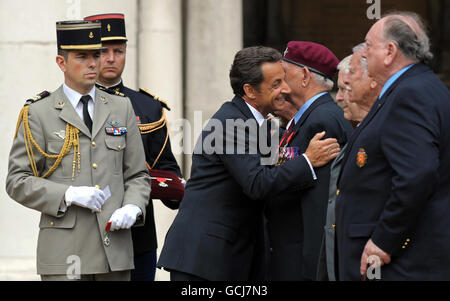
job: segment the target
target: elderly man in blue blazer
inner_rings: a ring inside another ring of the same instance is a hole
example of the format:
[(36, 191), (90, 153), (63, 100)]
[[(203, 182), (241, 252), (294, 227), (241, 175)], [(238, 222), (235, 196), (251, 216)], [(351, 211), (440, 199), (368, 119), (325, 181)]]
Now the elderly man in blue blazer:
[[(290, 158), (281, 158), (281, 161), (288, 160), (293, 156), (303, 153), (306, 149), (310, 140), (317, 132), (326, 131), (326, 137), (331, 137), (337, 140), (341, 147), (345, 144), (352, 131), (351, 123), (345, 118), (342, 110), (334, 101), (329, 92), (333, 86), (333, 78), (339, 61), (330, 49), (320, 44), (303, 41), (289, 41), (283, 59), (283, 67), (286, 72), (286, 80), (292, 91), (289, 95), (288, 100), (298, 111), (289, 123), (281, 138), (280, 145), (280, 154)], [(328, 192), (331, 163), (315, 169), (316, 185), (303, 189), (300, 193), (293, 194), (287, 191), (268, 200), (265, 212), (267, 218), (268, 234), (270, 243), (268, 276), (268, 280), (311, 280), (315, 279), (328, 202)]]
[(366, 45), (362, 56), (367, 59), (369, 75), (384, 87), (369, 113), (351, 137), (347, 147), (338, 184), (336, 206), (336, 231), (338, 254), (338, 280), (380, 279), (385, 280), (450, 280), (450, 153), (448, 149), (450, 141), (450, 92), (425, 63), (432, 58), (429, 48), (429, 41), (419, 16), (408, 11), (386, 15), (373, 25), (366, 36)]

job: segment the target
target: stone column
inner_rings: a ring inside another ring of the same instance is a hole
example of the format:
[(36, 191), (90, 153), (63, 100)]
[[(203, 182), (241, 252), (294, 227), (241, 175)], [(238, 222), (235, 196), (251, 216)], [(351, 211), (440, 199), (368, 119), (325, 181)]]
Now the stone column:
[[(199, 134), (198, 130), (194, 133), (194, 123), (199, 123), (199, 120), (194, 120), (194, 111), (201, 111), (203, 120), (202, 125), (208, 119), (220, 108), (221, 104), (232, 99), (233, 95), (229, 80), (229, 72), (235, 53), (242, 48), (243, 40), (242, 0), (229, 0), (225, 1), (213, 0), (186, 0), (185, 47), (186, 51), (185, 88), (186, 97), (185, 102), (185, 116), (191, 124), (191, 132), (184, 135), (190, 142), (192, 151)], [(185, 154), (185, 174), (190, 175), (191, 160), (192, 154)]]
[[(169, 123), (169, 132), (172, 141), (173, 132), (171, 125), (183, 117), (183, 103), (182, 99), (183, 83), (183, 73), (182, 60), (183, 56), (182, 41), (182, 7), (181, 0), (139, 0), (139, 28), (138, 61), (137, 68), (139, 76), (138, 86), (146, 89), (167, 102), (172, 111), (166, 112)], [(158, 257), (163, 245), (165, 236), (177, 212), (166, 207), (158, 200), (153, 201), (158, 244)], [(172, 143), (172, 150), (181, 168), (183, 159), (181, 148)], [(163, 270), (157, 269), (155, 280), (169, 280), (169, 273)]]
[[(171, 110), (166, 114), (170, 123), (183, 117), (182, 91), (183, 85), (182, 59), (183, 55), (182, 42), (182, 23), (181, 0), (139, 0), (139, 39), (138, 62), (137, 66), (139, 77), (138, 83), (139, 87), (144, 88), (167, 102)], [(181, 153), (177, 158), (180, 165), (181, 163)], [(178, 153), (175, 149), (173, 153)]]

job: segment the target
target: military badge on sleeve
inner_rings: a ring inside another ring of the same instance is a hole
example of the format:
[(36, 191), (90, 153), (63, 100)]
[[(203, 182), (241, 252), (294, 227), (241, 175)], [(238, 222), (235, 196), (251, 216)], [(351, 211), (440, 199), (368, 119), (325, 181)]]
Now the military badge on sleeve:
[(368, 157), (366, 153), (364, 148), (360, 148), (357, 154), (356, 162), (358, 166), (358, 167), (362, 168), (367, 162), (367, 157)]

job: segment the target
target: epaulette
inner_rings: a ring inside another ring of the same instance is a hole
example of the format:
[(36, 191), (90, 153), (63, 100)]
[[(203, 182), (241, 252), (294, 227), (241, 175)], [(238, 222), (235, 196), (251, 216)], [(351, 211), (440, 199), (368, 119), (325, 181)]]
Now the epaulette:
[(97, 88), (110, 94), (118, 96), (125, 97), (125, 94), (122, 93), (117, 91), (105, 88), (101, 86), (97, 86)]
[(141, 88), (138, 90), (142, 93), (152, 97), (153, 98), (161, 103), (162, 107), (163, 107), (170, 111), (171, 110), (170, 108), (165, 101), (154, 95), (148, 91), (142, 88)]
[(28, 105), (36, 102), (50, 95), (50, 92), (46, 91), (44, 91), (38, 94), (34, 97), (30, 99), (26, 100), (25, 105)]

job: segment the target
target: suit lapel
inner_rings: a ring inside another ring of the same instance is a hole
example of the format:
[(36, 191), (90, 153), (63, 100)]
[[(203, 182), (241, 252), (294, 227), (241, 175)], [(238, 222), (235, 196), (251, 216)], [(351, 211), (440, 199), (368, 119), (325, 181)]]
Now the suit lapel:
[(311, 113), (313, 111), (318, 107), (326, 103), (331, 102), (333, 101), (329, 93), (323, 95), (314, 101), (310, 106), (302, 115), (299, 121), (298, 122), (294, 127), (294, 128), (299, 127), (303, 124)]
[(242, 98), (235, 96), (232, 101), (244, 115), (247, 119), (253, 118), (256, 122), (256, 119), (248, 107), (245, 101)]
[(62, 85), (60, 88), (55, 91), (55, 109), (61, 110), (59, 117), (66, 122), (72, 125), (80, 130), (84, 134), (89, 137), (91, 137), (91, 133), (85, 124), (81, 119), (68, 99), (63, 91)]
[(419, 73), (421, 73), (428, 70), (428, 67), (420, 63), (413, 66), (398, 78), (386, 91), (381, 98), (376, 101), (367, 115), (358, 127), (353, 133), (350, 137), (349, 141), (347, 144), (346, 150), (342, 164), (342, 167), (338, 179), (337, 183), (339, 184), (341, 178), (342, 172), (345, 166), (348, 159), (349, 154), (352, 148), (354, 143), (360, 134), (362, 130), (366, 127), (383, 106), (385, 104), (388, 97), (399, 84), (410, 76)]
[[(234, 97), (232, 101), (246, 118), (246, 120), (245, 121), (249, 119), (253, 119), (254, 120), (256, 125), (257, 125), (257, 135), (256, 140), (258, 148), (260, 145), (260, 139), (264, 139), (269, 146), (270, 144), (270, 123), (267, 122), (267, 119), (264, 119), (264, 121), (260, 127), (253, 113), (250, 110), (246, 102), (241, 98), (237, 96), (235, 97)], [(260, 132), (265, 129), (267, 131)]]
[[(344, 167), (348, 159), (349, 155), (354, 143), (357, 139), (362, 130), (366, 127), (381, 108), (385, 102), (379, 99), (374, 103), (374, 104), (368, 114), (360, 124), (355, 130), (350, 137), (348, 142), (346, 146), (346, 150), (344, 154), (342, 163), (342, 167)], [(341, 168), (337, 183), (339, 184), (342, 172), (344, 168)], [(385, 94), (382, 99), (384, 99), (386, 95), (387, 94)]]
[[(347, 151), (348, 151), (352, 148), (353, 144), (354, 143), (361, 132), (370, 122), (380, 109), (384, 103), (379, 100), (377, 100), (372, 107), (368, 114), (352, 134), (347, 144)], [(344, 165), (346, 160), (347, 159), (344, 159)], [(345, 155), (344, 158), (346, 157)]]
[(94, 139), (105, 123), (110, 113), (110, 110), (108, 106), (108, 98), (97, 88), (96, 87), (95, 100), (94, 112), (93, 127), (92, 132), (92, 136)]
[[(333, 101), (329, 93), (328, 93), (324, 95), (315, 100), (308, 109), (304, 112), (299, 120), (294, 126), (292, 130), (292, 131), (296, 133), (294, 134), (293, 138), (298, 134), (299, 130), (302, 125), (307, 119), (310, 114), (318, 107), (326, 103), (331, 102)], [(293, 139), (289, 140), (292, 141)]]

